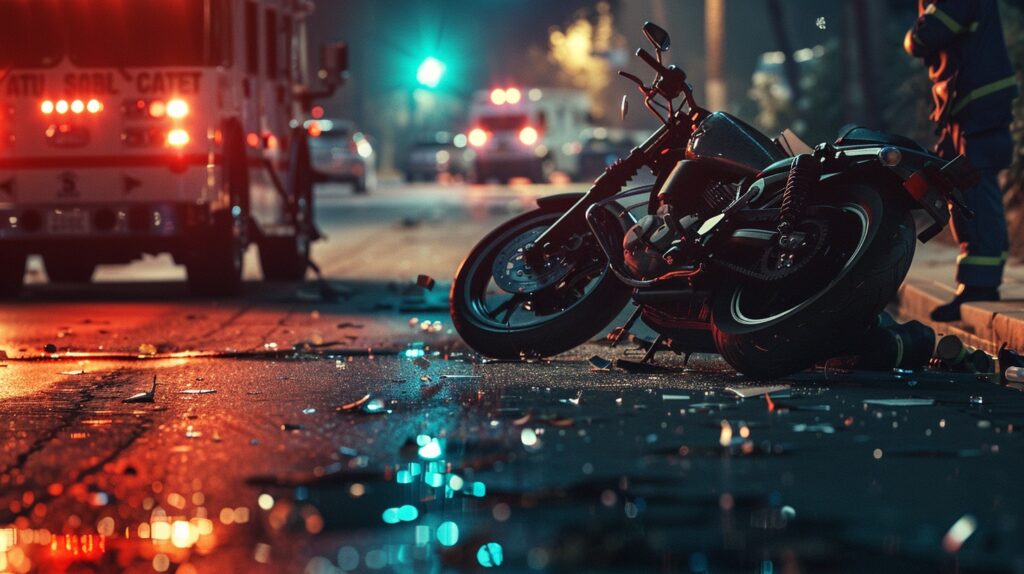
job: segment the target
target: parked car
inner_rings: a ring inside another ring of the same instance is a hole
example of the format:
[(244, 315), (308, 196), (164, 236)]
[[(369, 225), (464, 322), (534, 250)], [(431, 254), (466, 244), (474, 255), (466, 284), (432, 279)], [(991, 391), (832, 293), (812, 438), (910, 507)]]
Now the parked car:
[(579, 168), (575, 178), (580, 181), (592, 181), (601, 175), (605, 169), (621, 157), (625, 157), (637, 143), (626, 132), (609, 130), (604, 128), (597, 128), (590, 131), (589, 137), (583, 142), (579, 156)]
[(406, 160), (404, 172), (405, 180), (409, 182), (422, 181), (434, 181), (441, 173), (464, 178), (468, 176), (474, 153), (467, 148), (467, 140), (464, 134), (452, 134), (448, 132), (439, 131), (422, 135), (416, 139), (410, 149)]
[(357, 130), (351, 121), (339, 119), (318, 119), (306, 121), (305, 126), (311, 137), (309, 138), (312, 163), (320, 181), (348, 183), (353, 185), (356, 193), (364, 193), (376, 186), (375, 154), (372, 145), (365, 134)]

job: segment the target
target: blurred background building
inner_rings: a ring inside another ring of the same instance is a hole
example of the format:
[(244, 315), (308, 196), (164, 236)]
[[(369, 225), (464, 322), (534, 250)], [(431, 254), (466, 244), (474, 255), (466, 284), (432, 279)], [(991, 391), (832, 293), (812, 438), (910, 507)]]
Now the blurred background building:
[[(655, 21), (671, 32), (673, 43), (668, 59), (686, 70), (703, 103), (735, 113), (773, 135), (788, 126), (810, 142), (834, 139), (841, 126), (855, 123), (905, 134), (930, 146), (934, 135), (927, 121), (929, 86), (923, 66), (902, 53), (903, 34), (916, 18), (916, 2), (909, 0), (846, 0), (837, 3), (814, 0), (434, 0), (335, 0), (319, 2), (313, 22), (314, 40), (343, 39), (351, 44), (351, 82), (326, 106), (328, 114), (353, 120), (377, 141), (382, 169), (392, 169), (415, 134), (437, 130), (456, 132), (464, 128), (467, 104), (475, 90), (512, 86), (576, 87), (592, 92), (595, 124), (619, 127), (618, 106), (622, 93), (636, 94), (632, 85), (614, 76), (622, 68), (647, 76), (649, 71), (630, 54), (638, 47), (647, 45), (640, 30), (645, 19)], [(1004, 0), (1002, 8), (1015, 63), (1019, 70), (1024, 56), (1021, 7), (1015, 2)], [(637, 104), (623, 127), (642, 130), (654, 126), (654, 120)], [(1019, 160), (1011, 182), (1019, 181)]]

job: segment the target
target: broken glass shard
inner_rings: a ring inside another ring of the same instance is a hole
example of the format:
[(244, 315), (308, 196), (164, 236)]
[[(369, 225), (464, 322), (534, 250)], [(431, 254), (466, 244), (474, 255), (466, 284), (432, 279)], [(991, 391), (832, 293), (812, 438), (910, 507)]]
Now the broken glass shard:
[(934, 399), (912, 398), (901, 398), (899, 399), (865, 399), (862, 403), (869, 405), (878, 406), (901, 407), (907, 407), (930, 406), (935, 404)]

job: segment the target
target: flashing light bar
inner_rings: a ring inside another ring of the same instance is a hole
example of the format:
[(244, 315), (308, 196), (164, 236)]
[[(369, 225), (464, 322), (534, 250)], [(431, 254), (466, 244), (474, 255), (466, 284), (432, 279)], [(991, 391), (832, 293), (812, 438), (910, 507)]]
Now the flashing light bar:
[(104, 108), (103, 103), (96, 99), (92, 99), (85, 101), (78, 99), (70, 101), (62, 99), (57, 101), (49, 100), (45, 100), (40, 103), (40, 111), (45, 115), (51, 115), (55, 113), (62, 115), (69, 113), (78, 114), (88, 113), (93, 114), (100, 113)]

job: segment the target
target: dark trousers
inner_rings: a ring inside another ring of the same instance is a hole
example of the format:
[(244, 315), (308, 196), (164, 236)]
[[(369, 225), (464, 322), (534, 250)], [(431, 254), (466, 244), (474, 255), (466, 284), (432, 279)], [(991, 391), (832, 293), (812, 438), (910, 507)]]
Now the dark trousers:
[(998, 184), (997, 173), (1009, 166), (1012, 155), (1013, 143), (1008, 128), (968, 134), (963, 134), (954, 123), (943, 130), (935, 150), (943, 159), (952, 159), (960, 154), (965, 155), (978, 170), (981, 177), (979, 186), (964, 192), (965, 201), (975, 214), (974, 219), (966, 219), (954, 211), (952, 225), (954, 237), (960, 244), (956, 278), (959, 284), (975, 287), (997, 287), (1001, 284), (1004, 266), (1007, 259), (1009, 246), (1007, 227), (1002, 198), (1003, 194)]

